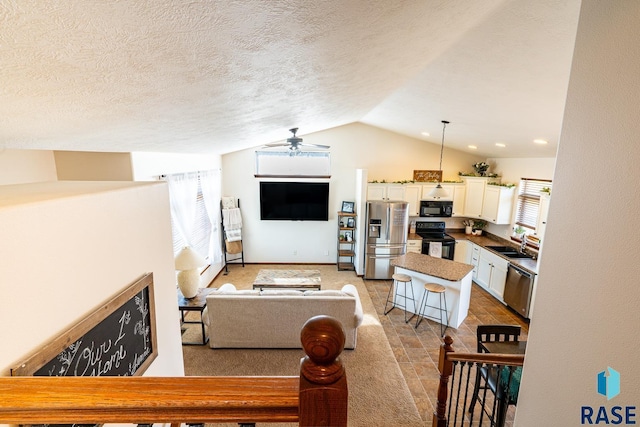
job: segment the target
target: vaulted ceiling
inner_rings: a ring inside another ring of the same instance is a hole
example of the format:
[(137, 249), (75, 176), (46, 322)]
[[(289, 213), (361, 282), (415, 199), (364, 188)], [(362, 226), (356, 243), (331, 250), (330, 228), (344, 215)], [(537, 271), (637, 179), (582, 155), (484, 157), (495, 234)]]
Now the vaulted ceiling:
[[(475, 153), (492, 157), (554, 157), (559, 137), (580, 5), (580, 0), (190, 0), (69, 0), (58, 2), (35, 0), (7, 0), (0, 4), (0, 148), (100, 151), (145, 151), (226, 153), (288, 138), (290, 127), (300, 127), (299, 136), (358, 121), (440, 145), (443, 120), (450, 120), (446, 135), (447, 147), (466, 151), (475, 144)], [(537, 138), (547, 139), (547, 146), (532, 143)]]

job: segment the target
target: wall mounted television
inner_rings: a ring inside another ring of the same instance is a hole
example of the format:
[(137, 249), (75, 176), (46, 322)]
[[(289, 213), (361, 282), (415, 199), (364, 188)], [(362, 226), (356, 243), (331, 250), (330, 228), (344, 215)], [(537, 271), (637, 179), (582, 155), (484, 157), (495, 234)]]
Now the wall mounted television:
[(328, 221), (329, 187), (329, 182), (278, 182), (260, 181), (260, 210), (261, 220), (319, 221)]

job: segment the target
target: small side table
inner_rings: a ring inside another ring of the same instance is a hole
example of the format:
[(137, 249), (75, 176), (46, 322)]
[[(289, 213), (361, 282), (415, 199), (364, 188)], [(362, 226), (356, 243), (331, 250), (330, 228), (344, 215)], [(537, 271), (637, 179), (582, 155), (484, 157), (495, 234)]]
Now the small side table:
[[(205, 332), (205, 326), (202, 320), (202, 314), (206, 305), (206, 296), (217, 288), (200, 288), (197, 295), (192, 298), (185, 298), (179, 289), (177, 289), (178, 304), (181, 315), (181, 324), (200, 324), (202, 333), (202, 342), (182, 342), (183, 345), (206, 345), (209, 339)], [(189, 311), (195, 311), (199, 313), (199, 321), (189, 321), (185, 320), (185, 312)]]

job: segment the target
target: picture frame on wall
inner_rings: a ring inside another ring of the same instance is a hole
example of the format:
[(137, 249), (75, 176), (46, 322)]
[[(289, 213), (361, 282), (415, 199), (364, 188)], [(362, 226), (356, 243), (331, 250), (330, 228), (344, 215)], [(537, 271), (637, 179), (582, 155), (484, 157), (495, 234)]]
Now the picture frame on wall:
[(344, 201), (342, 203), (342, 207), (341, 211), (344, 213), (354, 213), (354, 207), (355, 203), (354, 202)]

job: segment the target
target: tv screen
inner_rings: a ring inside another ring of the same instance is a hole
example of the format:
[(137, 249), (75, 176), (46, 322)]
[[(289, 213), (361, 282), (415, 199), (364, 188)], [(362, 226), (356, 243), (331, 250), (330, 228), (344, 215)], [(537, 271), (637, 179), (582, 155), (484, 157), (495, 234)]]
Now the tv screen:
[(277, 220), (328, 221), (329, 183), (283, 182), (260, 182), (260, 204), (261, 220)]

